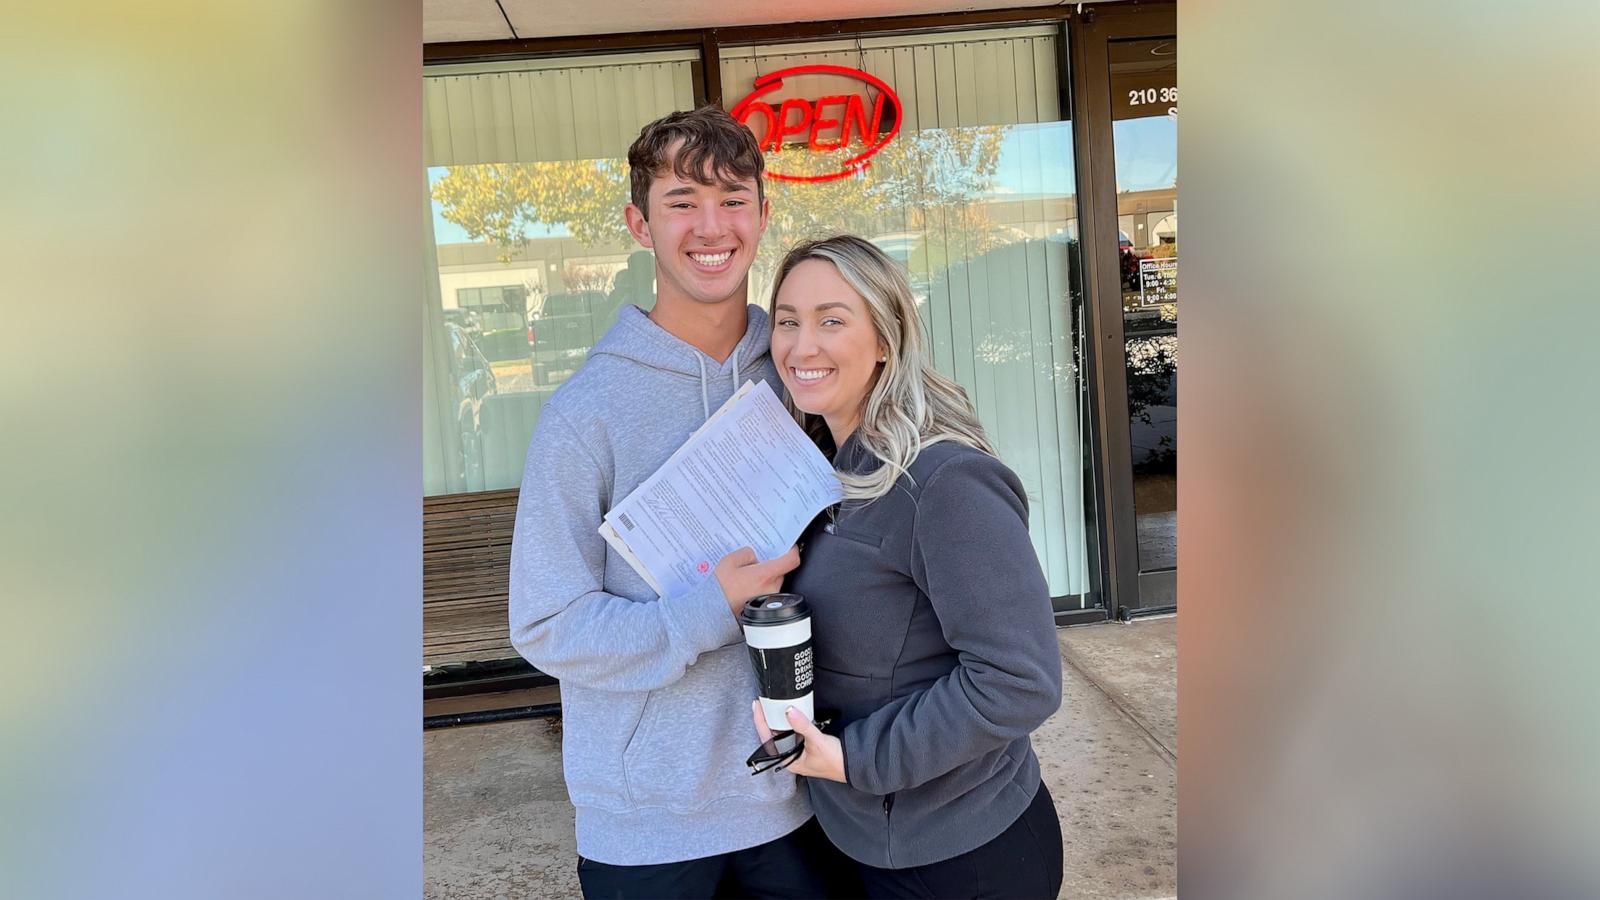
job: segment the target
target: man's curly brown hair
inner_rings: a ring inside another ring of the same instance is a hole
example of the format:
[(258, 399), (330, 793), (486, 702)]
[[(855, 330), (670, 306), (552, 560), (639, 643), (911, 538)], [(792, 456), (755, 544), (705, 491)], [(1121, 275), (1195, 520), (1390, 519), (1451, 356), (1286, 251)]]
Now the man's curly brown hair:
[[(669, 165), (679, 178), (707, 185), (714, 183), (708, 178), (718, 178), (725, 186), (736, 180), (753, 179), (756, 183), (758, 207), (764, 202), (764, 160), (754, 134), (720, 107), (707, 105), (694, 110), (674, 112), (645, 126), (628, 151), (632, 202), (648, 220), (648, 191), (655, 178), (664, 173)], [(681, 140), (677, 152), (668, 158), (669, 151)]]

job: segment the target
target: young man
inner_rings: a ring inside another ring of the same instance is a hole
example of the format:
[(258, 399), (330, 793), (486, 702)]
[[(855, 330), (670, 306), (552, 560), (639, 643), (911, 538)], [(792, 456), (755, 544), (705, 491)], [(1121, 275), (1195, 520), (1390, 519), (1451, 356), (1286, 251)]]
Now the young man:
[(757, 689), (735, 612), (751, 597), (780, 589), (784, 574), (799, 564), (797, 552), (759, 563), (748, 549), (729, 554), (698, 587), (679, 596), (660, 597), (596, 534), (604, 513), (646, 479), (747, 379), (781, 387), (768, 352), (769, 329), (765, 312), (747, 303), (747, 275), (768, 220), (761, 153), (752, 134), (718, 107), (666, 115), (645, 127), (629, 151), (632, 197), (624, 212), (629, 231), (654, 254), (658, 300), (648, 314), (626, 304), (584, 364), (545, 404), (531, 442), (519, 501), (510, 576), (510, 637), (522, 656), (562, 682), (564, 775), (576, 814), (580, 882), (587, 897), (823, 896), (818, 854), (829, 849), (792, 774), (777, 771), (752, 778), (743, 761), (758, 743), (748, 709)]

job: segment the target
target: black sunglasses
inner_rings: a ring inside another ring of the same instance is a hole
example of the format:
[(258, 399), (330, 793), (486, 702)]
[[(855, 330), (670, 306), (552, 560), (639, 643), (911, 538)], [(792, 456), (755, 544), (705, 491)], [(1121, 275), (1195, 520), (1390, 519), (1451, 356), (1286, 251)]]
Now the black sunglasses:
[[(775, 769), (784, 769), (800, 757), (804, 750), (804, 737), (792, 731), (778, 731), (765, 741), (747, 758), (746, 763), (752, 770), (751, 774), (756, 775)], [(829, 726), (831, 719), (818, 719), (814, 724), (819, 730)]]

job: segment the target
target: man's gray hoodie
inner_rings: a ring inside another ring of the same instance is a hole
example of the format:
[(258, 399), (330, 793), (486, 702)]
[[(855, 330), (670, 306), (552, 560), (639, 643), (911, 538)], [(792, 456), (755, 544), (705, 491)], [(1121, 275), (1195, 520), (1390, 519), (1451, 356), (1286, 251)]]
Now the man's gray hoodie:
[(742, 849), (784, 836), (812, 815), (794, 777), (783, 771), (752, 778), (743, 761), (758, 742), (749, 707), (758, 690), (737, 622), (714, 575), (684, 595), (661, 598), (596, 533), (604, 514), (652, 473), (747, 379), (781, 385), (769, 356), (767, 314), (747, 306), (747, 332), (724, 364), (666, 332), (635, 307), (627, 304), (582, 367), (554, 393), (541, 412), (528, 453), (519, 501), (510, 573), (510, 631), (513, 644), (529, 662), (561, 680), (564, 767), (581, 856), (612, 865), (672, 863)]

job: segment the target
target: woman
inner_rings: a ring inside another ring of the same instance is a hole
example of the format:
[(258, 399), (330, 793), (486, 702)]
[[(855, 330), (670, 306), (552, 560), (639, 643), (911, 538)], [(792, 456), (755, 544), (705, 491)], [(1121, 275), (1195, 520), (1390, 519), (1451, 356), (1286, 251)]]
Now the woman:
[[(802, 561), (785, 588), (805, 596), (812, 609), (816, 703), (839, 711), (825, 734), (791, 708), (788, 719), (806, 748), (789, 770), (804, 777), (818, 820), (834, 844), (860, 863), (869, 895), (877, 897), (1056, 897), (1062, 878), (1061, 828), (1028, 736), (1060, 703), (1061, 673), (1048, 589), (1029, 537), (1025, 495), (1017, 476), (999, 461), (959, 386), (931, 368), (910, 288), (901, 267), (864, 239), (841, 236), (798, 245), (779, 264), (771, 303), (772, 355), (798, 421), (832, 457), (847, 497), (809, 529)], [(762, 739), (771, 737), (757, 707), (752, 707)]]

